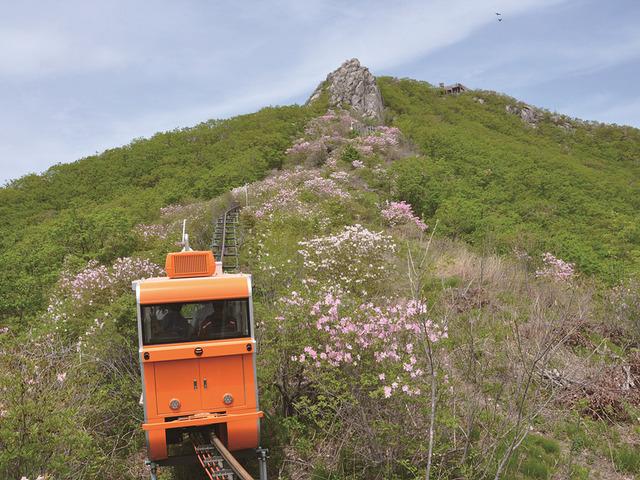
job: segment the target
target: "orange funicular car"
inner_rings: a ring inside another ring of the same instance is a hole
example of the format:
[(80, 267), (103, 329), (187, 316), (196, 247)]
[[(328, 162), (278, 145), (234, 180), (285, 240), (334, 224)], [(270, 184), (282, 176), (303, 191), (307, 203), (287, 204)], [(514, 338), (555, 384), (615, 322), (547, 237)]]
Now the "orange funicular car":
[(184, 251), (168, 254), (166, 265), (167, 277), (146, 279), (134, 282), (138, 312), (139, 347), (143, 390), (144, 422), (142, 426), (146, 434), (149, 460), (154, 463), (168, 459), (168, 444), (182, 442), (183, 434), (191, 429), (211, 429), (230, 451), (258, 448), (260, 419), (263, 415), (258, 406), (255, 348), (251, 287), (251, 276), (244, 274), (223, 274), (218, 263), (218, 271), (211, 251)]

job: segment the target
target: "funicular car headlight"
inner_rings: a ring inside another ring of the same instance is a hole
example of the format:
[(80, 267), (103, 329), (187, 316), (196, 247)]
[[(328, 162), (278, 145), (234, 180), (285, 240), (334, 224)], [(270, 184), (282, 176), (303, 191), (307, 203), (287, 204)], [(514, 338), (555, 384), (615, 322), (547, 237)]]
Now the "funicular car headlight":
[(179, 400), (174, 398), (169, 403), (169, 407), (173, 410), (177, 410), (180, 408), (181, 404)]

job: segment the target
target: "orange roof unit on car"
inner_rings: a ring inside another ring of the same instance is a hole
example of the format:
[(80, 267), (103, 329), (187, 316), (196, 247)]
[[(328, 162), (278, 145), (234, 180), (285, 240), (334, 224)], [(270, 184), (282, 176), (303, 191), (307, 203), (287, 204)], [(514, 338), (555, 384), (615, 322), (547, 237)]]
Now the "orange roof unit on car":
[(216, 266), (212, 251), (183, 251), (179, 252), (169, 253), (166, 258), (166, 262), (165, 269), (169, 278), (179, 278), (202, 277), (206, 277), (214, 275)]
[(247, 298), (250, 294), (249, 276), (241, 274), (177, 279), (161, 278), (153, 278), (142, 281), (139, 285), (140, 304), (148, 305), (181, 302), (192, 302), (219, 299), (228, 299)]

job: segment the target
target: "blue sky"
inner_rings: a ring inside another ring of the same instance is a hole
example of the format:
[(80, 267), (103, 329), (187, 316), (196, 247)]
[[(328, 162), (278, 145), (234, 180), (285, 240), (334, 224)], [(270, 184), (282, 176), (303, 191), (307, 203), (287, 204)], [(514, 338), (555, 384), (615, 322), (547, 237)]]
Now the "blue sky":
[[(640, 6), (638, 0), (499, 0), (305, 1), (297, 0), (226, 2), (207, 0), (108, 1), (72, 0), (57, 2), (0, 0), (0, 184), (30, 172), (42, 172), (55, 163), (69, 162), (159, 131), (194, 125), (205, 120), (255, 111), (263, 106), (302, 103), (324, 77), (347, 58), (358, 57), (374, 74), (416, 78), (434, 83), (462, 82), (470, 87), (500, 91), (537, 106), (586, 119), (640, 127)], [(501, 12), (504, 20), (498, 24), (494, 12)]]

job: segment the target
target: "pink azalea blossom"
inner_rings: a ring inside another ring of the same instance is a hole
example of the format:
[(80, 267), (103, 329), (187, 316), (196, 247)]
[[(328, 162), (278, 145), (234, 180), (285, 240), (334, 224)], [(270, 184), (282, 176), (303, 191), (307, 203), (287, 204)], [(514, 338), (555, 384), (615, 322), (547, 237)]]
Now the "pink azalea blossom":
[(536, 271), (536, 276), (549, 278), (558, 281), (567, 281), (573, 278), (575, 274), (574, 265), (575, 264), (566, 262), (556, 257), (547, 251), (543, 256), (544, 268)]
[(65, 301), (72, 301), (77, 309), (93, 306), (100, 299), (107, 301), (114, 298), (131, 288), (131, 281), (139, 279), (162, 275), (164, 270), (156, 264), (146, 259), (127, 257), (123, 257), (115, 260), (111, 268), (100, 264), (94, 260), (89, 261), (84, 269), (75, 274), (67, 271), (63, 272), (58, 283), (58, 288), (50, 300), (47, 311), (51, 319), (55, 321), (66, 321)]
[(333, 180), (320, 177), (315, 177), (304, 182), (304, 187), (317, 194), (329, 197), (336, 197), (345, 199), (350, 197), (349, 193), (341, 189)]
[[(446, 337), (446, 327), (423, 317), (427, 315), (427, 304), (410, 300), (400, 300), (377, 304), (370, 302), (362, 303), (354, 309), (350, 302), (345, 305), (338, 291), (326, 291), (315, 304), (296, 305), (300, 315), (309, 315), (316, 320), (312, 324), (320, 335), (318, 344), (304, 346), (301, 357), (296, 357), (296, 361), (304, 362), (304, 357), (309, 356), (316, 362), (308, 367), (321, 368), (325, 366), (332, 368), (343, 366), (356, 365), (365, 355), (384, 370), (378, 373), (378, 379), (383, 383), (387, 377), (385, 373), (392, 365), (398, 365), (403, 373), (402, 385), (399, 378), (388, 388), (401, 390), (406, 395), (417, 395), (416, 390), (409, 382), (419, 381), (424, 375), (417, 356), (406, 351), (414, 348), (407, 348), (415, 338), (426, 334), (435, 343)], [(286, 305), (293, 306), (289, 300), (284, 300)], [(404, 384), (408, 388), (400, 388)]]
[(419, 230), (423, 231), (427, 229), (428, 227), (419, 217), (415, 215), (410, 204), (409, 204), (404, 201), (398, 202), (387, 202), (385, 207), (381, 211), (381, 215), (391, 226), (395, 226), (405, 224), (412, 224), (418, 227)]

